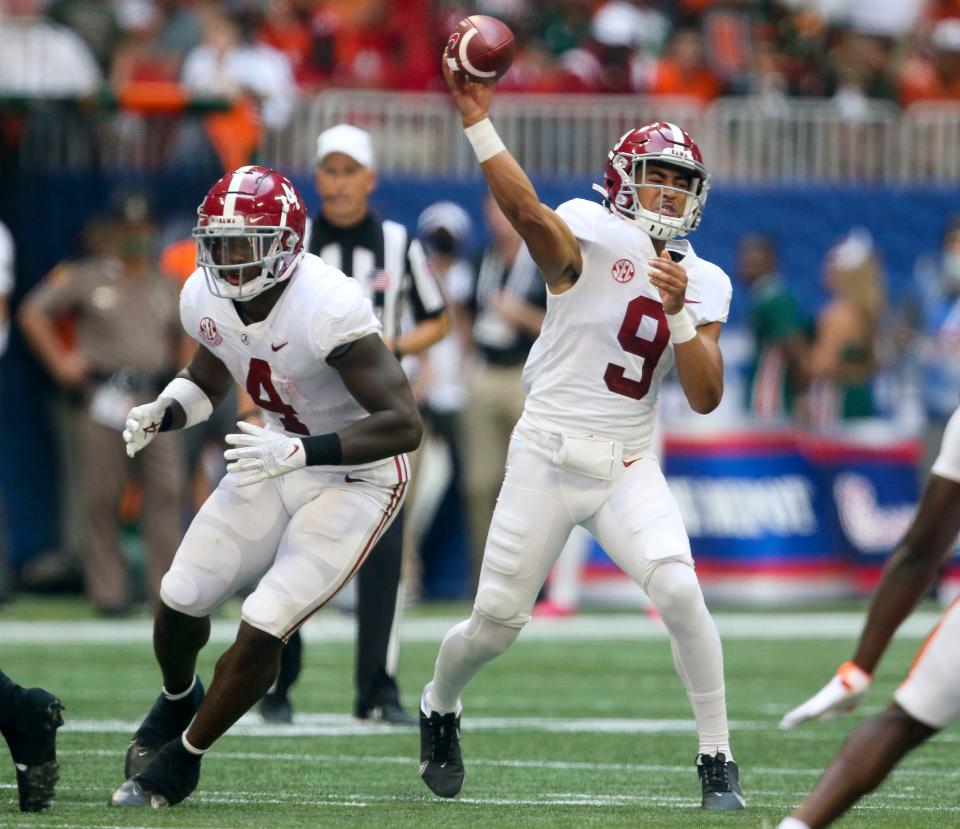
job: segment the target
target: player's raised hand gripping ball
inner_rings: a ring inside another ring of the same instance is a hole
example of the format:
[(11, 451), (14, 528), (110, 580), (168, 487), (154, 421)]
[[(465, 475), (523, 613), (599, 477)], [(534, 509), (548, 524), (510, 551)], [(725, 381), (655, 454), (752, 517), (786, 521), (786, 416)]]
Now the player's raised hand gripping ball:
[(516, 54), (516, 44), (512, 33), (507, 25), (495, 18), (483, 15), (472, 15), (460, 21), (448, 40), (443, 57), (451, 70), (461, 72), (471, 80), (482, 83), (495, 83), (507, 72)]

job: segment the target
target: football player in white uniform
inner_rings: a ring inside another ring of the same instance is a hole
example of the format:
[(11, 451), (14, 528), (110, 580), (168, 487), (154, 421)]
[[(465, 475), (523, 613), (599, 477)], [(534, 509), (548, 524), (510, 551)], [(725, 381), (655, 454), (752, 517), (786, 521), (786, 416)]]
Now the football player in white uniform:
[(737, 770), (730, 753), (720, 638), (702, 596), (681, 515), (651, 449), (656, 400), (663, 375), (675, 364), (686, 399), (697, 412), (708, 413), (719, 404), (723, 390), (723, 365), (718, 339), (731, 299), (731, 281), (720, 268), (697, 257), (690, 245), (675, 238), (697, 228), (706, 199), (709, 179), (698, 148), (688, 134), (673, 124), (658, 122), (628, 132), (612, 147), (605, 170), (604, 204), (574, 198), (554, 211), (542, 205), (529, 179), (504, 146), (487, 117), (493, 87), (468, 81), (443, 66), (448, 85), (495, 200), (522, 237), (548, 286), (546, 322), (525, 366), (526, 404), (511, 441), (506, 474), (489, 532), (472, 616), (449, 631), (440, 649), (433, 678), (421, 699), (421, 776), (434, 793), (451, 798), (461, 789), (464, 774), (459, 745), (460, 693), (478, 670), (509, 647), (529, 619), (537, 594), (574, 525), (587, 528), (619, 566), (645, 589), (669, 630), (674, 660), (694, 712), (700, 742), (696, 760), (704, 809), (726, 810), (744, 808)]
[[(302, 249), (306, 214), (301, 196), (287, 179), (271, 169), (247, 166), (225, 176), (213, 186), (198, 209), (198, 265), (181, 292), (181, 323), (200, 346), (190, 364), (151, 403), (131, 409), (123, 436), (132, 457), (161, 430), (185, 428), (206, 419), (234, 382), (241, 383), (266, 416), (267, 428), (238, 423), (241, 433), (228, 436), (228, 472), (193, 521), (162, 584), (154, 628), (154, 647), (163, 678), (163, 691), (133, 738), (126, 757), (126, 782), (112, 795), (114, 806), (170, 805), (183, 800), (197, 787), (201, 755), (266, 692), (276, 677), (284, 641), (351, 578), (393, 518), (405, 495), (408, 469), (405, 453), (418, 446), (422, 427), (406, 376), (379, 336), (379, 325), (358, 283)], [(195, 673), (197, 654), (209, 637), (211, 611), (254, 580), (258, 585), (244, 601), (237, 639), (218, 662), (207, 697)]]
[[(848, 737), (814, 789), (792, 816), (781, 823), (779, 829), (820, 829), (830, 824), (865, 794), (877, 787), (903, 756), (960, 716), (960, 599), (948, 608), (917, 654), (910, 669), (886, 710), (857, 727)], [(781, 728), (790, 729), (811, 719), (831, 719), (856, 708), (872, 684), (872, 674), (898, 627), (930, 586), (938, 570), (954, 550), (960, 527), (960, 409), (956, 410), (947, 423), (939, 454), (933, 465), (913, 521), (887, 561), (852, 660), (844, 663), (826, 686), (783, 718)]]

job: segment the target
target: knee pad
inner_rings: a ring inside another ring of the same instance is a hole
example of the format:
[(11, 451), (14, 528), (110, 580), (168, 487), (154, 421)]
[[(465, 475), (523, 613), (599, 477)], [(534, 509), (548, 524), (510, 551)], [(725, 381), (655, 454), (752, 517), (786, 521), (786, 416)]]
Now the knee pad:
[(281, 639), (292, 625), (294, 612), (272, 591), (265, 590), (262, 585), (246, 598), (242, 606), (242, 619), (251, 626)]
[(665, 562), (654, 568), (647, 581), (646, 589), (649, 597), (665, 621), (678, 620), (691, 616), (702, 608), (705, 610), (705, 604), (699, 582), (692, 567), (684, 562)]
[(164, 575), (161, 582), (160, 593), (161, 601), (172, 609), (190, 616), (199, 617), (208, 615), (224, 598), (225, 584), (211, 575), (186, 566), (175, 566)]
[(471, 646), (481, 652), (487, 658), (492, 658), (505, 652), (516, 639), (522, 628), (514, 626), (509, 626), (485, 617), (475, 609), (462, 632), (463, 637), (469, 642)]
[(474, 609), (476, 613), (494, 623), (521, 628), (530, 618), (530, 610), (532, 606), (532, 602), (519, 587), (512, 584), (481, 584), (475, 600)]

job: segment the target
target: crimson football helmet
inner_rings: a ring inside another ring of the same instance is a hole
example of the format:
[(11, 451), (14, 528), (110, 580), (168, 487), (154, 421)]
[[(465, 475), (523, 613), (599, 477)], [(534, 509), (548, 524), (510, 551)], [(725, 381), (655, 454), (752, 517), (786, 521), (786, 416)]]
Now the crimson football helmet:
[[(643, 229), (652, 238), (666, 240), (685, 235), (697, 227), (701, 219), (709, 188), (709, 175), (703, 163), (699, 148), (690, 135), (678, 126), (667, 122), (654, 122), (625, 133), (610, 151), (604, 173), (604, 185), (594, 184), (594, 189), (604, 195), (611, 209)], [(691, 190), (687, 190), (659, 183), (647, 183), (647, 165), (668, 166), (690, 172), (692, 182)], [(646, 209), (640, 202), (637, 191), (642, 188), (660, 189), (659, 209)], [(671, 211), (664, 211), (664, 196), (669, 193), (685, 196), (684, 206), (680, 215), (671, 215)]]
[(302, 257), (307, 214), (303, 199), (291, 181), (275, 170), (259, 166), (244, 166), (224, 176), (213, 185), (198, 208), (198, 222), (192, 233), (197, 241), (197, 264), (204, 270), (210, 290), (214, 295), (239, 301), (248, 301), (289, 277)]

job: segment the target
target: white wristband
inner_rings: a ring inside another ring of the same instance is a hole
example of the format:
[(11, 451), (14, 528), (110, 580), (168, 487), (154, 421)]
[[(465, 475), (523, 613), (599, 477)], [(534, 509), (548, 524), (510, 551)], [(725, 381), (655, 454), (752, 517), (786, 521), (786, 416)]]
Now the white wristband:
[(691, 317), (686, 308), (682, 308), (677, 314), (665, 314), (666, 319), (671, 335), (671, 341), (674, 345), (686, 342), (696, 337), (697, 333), (696, 328)]
[(213, 412), (212, 402), (199, 386), (187, 378), (177, 377), (168, 384), (158, 397), (178, 401), (186, 416), (185, 428), (207, 420)]
[(489, 118), (484, 119), (464, 129), (465, 134), (481, 164), (506, 149), (504, 144), (497, 133)]

